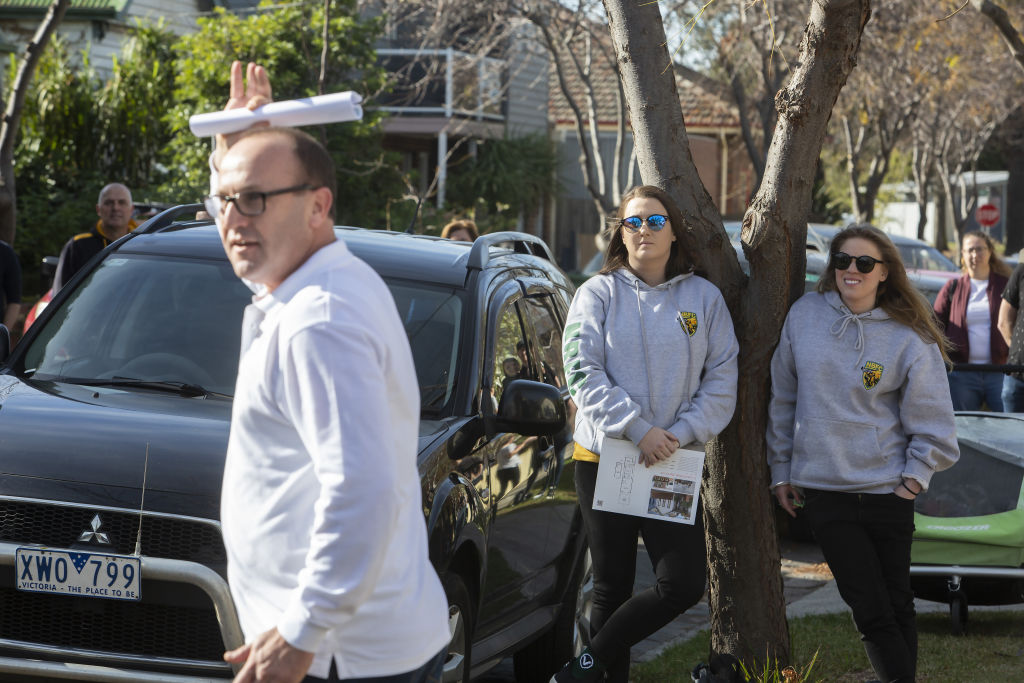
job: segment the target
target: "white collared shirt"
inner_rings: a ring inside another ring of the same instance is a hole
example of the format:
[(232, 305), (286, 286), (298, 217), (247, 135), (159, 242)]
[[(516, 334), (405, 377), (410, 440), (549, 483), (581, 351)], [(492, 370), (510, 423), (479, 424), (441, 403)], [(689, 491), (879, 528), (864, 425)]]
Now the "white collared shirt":
[(386, 284), (337, 240), (316, 252), (275, 290), (256, 297), (244, 314), (242, 347), (224, 477), (221, 512), (231, 590), (247, 642), (274, 626), (293, 647), (317, 653), (308, 674), (326, 678), (333, 657), (340, 678), (388, 676), (419, 668), (448, 642), (447, 604), (441, 584), (429, 561), (416, 458), (419, 411), (419, 389), (407, 338)]

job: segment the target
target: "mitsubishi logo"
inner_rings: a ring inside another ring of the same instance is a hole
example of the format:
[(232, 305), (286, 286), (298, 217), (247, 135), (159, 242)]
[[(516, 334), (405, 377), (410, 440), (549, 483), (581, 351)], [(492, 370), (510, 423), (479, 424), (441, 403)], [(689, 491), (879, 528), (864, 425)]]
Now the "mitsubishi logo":
[(98, 514), (91, 521), (90, 528), (82, 532), (78, 539), (78, 542), (94, 542), (98, 544), (110, 545), (110, 541), (107, 534), (99, 530), (102, 526), (102, 522)]

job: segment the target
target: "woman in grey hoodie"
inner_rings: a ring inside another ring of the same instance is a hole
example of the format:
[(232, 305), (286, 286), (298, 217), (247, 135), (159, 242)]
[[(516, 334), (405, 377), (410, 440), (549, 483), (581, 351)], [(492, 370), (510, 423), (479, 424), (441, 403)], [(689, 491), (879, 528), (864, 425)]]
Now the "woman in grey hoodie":
[(774, 493), (787, 514), (806, 516), (845, 602), (849, 605), (873, 669), (882, 682), (915, 680), (918, 639), (909, 570), (914, 518), (914, 498), (927, 488), (933, 472), (951, 467), (959, 457), (951, 398), (946, 379), (947, 343), (927, 302), (910, 284), (897, 249), (885, 233), (865, 224), (846, 228), (833, 238), (829, 263), (815, 293), (806, 294), (793, 305), (787, 317), (772, 362), (772, 395), (767, 432), (768, 457)]
[[(647, 466), (669, 457), (679, 446), (702, 444), (717, 435), (729, 423), (735, 408), (738, 346), (729, 313), (718, 288), (692, 272), (690, 239), (681, 214), (667, 194), (658, 187), (642, 186), (624, 195), (601, 272), (580, 286), (571, 305), (563, 338), (563, 359), (571, 395), (577, 406), (574, 453), (576, 485), (594, 567), (594, 597), (591, 647), (553, 676), (552, 682), (608, 680), (617, 683), (628, 681), (629, 648), (662, 627), (702, 598), (705, 581), (705, 553), (700, 511), (694, 526), (592, 509), (600, 451), (605, 438), (628, 439), (639, 448), (641, 462)], [(638, 532), (642, 534), (657, 578), (656, 586), (632, 596)]]

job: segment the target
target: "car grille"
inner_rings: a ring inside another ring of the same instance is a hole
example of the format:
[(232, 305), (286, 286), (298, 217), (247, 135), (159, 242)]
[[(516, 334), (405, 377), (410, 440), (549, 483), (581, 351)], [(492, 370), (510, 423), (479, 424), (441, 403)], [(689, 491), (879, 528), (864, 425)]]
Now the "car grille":
[[(71, 548), (78, 545), (78, 538), (83, 532), (91, 529), (91, 521), (98, 513), (102, 520), (102, 532), (108, 535), (111, 546), (88, 545), (112, 553), (133, 554), (139, 527), (139, 515), (135, 513), (51, 505), (33, 502), (0, 500), (0, 541), (22, 544), (36, 544), (58, 548)], [(219, 529), (213, 524), (175, 518), (143, 515), (141, 553), (147, 556), (192, 561), (204, 564), (223, 574), (226, 563), (226, 556)]]
[(21, 592), (13, 588), (14, 576), (10, 567), (0, 572), (0, 638), (65, 649), (70, 648), (115, 654), (185, 659), (214, 662), (222, 661), (224, 645), (214, 610), (201, 590), (193, 586), (143, 580), (141, 589), (143, 600), (139, 602)]

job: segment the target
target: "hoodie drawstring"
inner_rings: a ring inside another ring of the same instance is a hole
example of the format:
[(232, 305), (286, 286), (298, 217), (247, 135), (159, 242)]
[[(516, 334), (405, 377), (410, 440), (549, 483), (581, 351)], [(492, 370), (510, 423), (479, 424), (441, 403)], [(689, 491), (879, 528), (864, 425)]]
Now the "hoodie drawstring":
[(647, 382), (648, 390), (650, 394), (652, 415), (655, 414), (653, 405), (654, 395), (653, 386), (650, 375), (650, 365), (648, 355), (648, 349), (645, 326), (643, 316), (643, 310), (638, 279), (634, 280), (633, 283), (637, 301), (638, 311), (640, 322), (640, 327), (644, 357), (644, 365)]
[(864, 345), (864, 329), (861, 317), (850, 312), (846, 312), (831, 325), (830, 333), (840, 339), (844, 334), (852, 320), (855, 324), (857, 329), (857, 338), (854, 347), (858, 352), (857, 366), (859, 367), (863, 355)]

